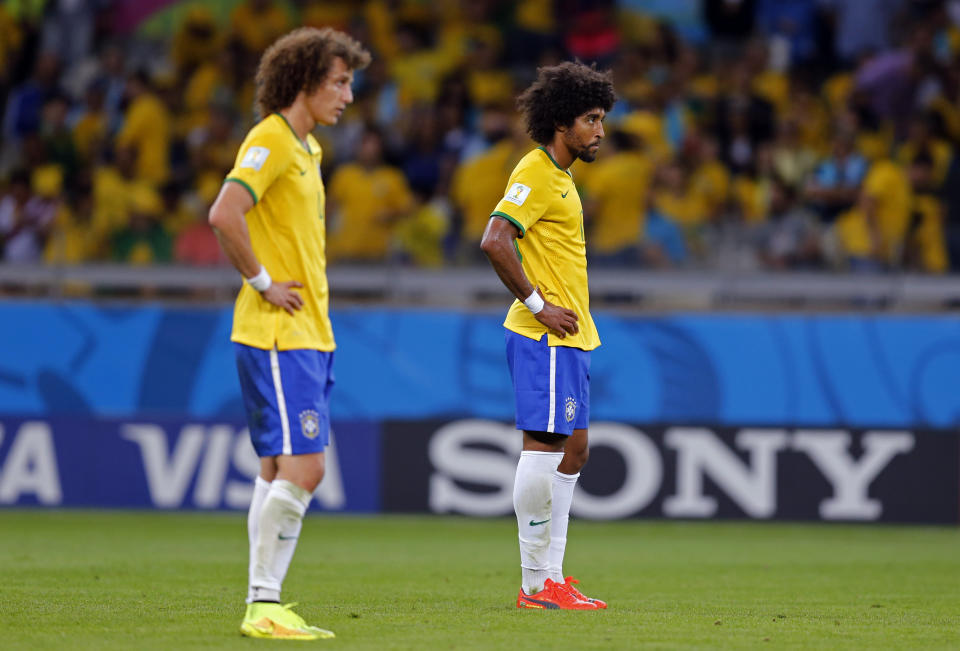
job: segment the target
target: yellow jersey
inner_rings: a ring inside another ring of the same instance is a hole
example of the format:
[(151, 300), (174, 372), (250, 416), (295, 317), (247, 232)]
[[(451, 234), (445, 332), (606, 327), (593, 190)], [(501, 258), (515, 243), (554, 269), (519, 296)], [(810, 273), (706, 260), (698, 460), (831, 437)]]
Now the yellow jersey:
[[(582, 203), (569, 171), (561, 168), (543, 147), (538, 147), (522, 158), (509, 178), (506, 192), (491, 216), (500, 217), (513, 223), (521, 233), (516, 245), (523, 269), (530, 282), (540, 289), (547, 301), (573, 311), (578, 315), (579, 333), (561, 338), (548, 333), (548, 345), (574, 347), (589, 351), (600, 346), (599, 335), (589, 310), (589, 297)], [(539, 341), (549, 329), (539, 322), (521, 301), (515, 300), (503, 324), (507, 329)]]
[(303, 143), (282, 115), (274, 113), (254, 126), (241, 145), (234, 166), (224, 182), (237, 182), (251, 194), (255, 204), (245, 216), (254, 253), (275, 281), (299, 281), (305, 286), (296, 290), (303, 299), (303, 307), (292, 315), (267, 301), (245, 282), (236, 300), (231, 341), (266, 350), (276, 347), (280, 350), (307, 349), (334, 351), (335, 345), (328, 310), (329, 291), (326, 275), (324, 202), (324, 188), (320, 173), (321, 149), (311, 134)]
[(137, 149), (136, 171), (137, 177), (156, 185), (162, 184), (169, 176), (169, 154), (172, 117), (160, 98), (150, 93), (146, 93), (133, 100), (124, 117), (124, 124), (116, 139), (116, 145), (123, 147), (133, 147)]
[(600, 161), (584, 183), (588, 198), (596, 200), (595, 214), (591, 213), (591, 249), (597, 253), (612, 254), (638, 243), (645, 226), (647, 201), (654, 167), (652, 160), (643, 153), (630, 151), (619, 152)]
[(370, 170), (357, 163), (350, 163), (340, 166), (330, 179), (330, 199), (338, 208), (339, 220), (335, 219), (330, 235), (330, 259), (343, 259), (381, 261), (388, 257), (397, 219), (410, 211), (414, 203), (413, 196), (405, 177), (401, 171), (383, 163)]

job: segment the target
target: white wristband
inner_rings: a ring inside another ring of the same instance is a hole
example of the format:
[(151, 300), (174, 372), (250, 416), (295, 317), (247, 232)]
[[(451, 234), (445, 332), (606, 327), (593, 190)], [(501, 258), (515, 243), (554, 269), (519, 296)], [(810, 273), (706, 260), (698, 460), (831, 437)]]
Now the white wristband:
[(532, 294), (523, 301), (525, 305), (533, 314), (537, 314), (544, 308), (545, 304), (543, 299), (539, 294), (536, 288), (535, 288)]
[(256, 276), (246, 279), (247, 283), (252, 287), (259, 292), (265, 291), (272, 285), (272, 280), (266, 269), (261, 265), (260, 271)]

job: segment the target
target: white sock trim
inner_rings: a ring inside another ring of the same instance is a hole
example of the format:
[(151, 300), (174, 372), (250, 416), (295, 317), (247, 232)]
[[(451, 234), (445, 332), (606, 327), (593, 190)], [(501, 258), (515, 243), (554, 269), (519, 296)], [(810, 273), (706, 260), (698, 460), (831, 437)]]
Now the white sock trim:
[(308, 506), (312, 498), (312, 494), (301, 487), (287, 480), (278, 479), (273, 481), (271, 486), (275, 486), (278, 490), (283, 490), (296, 500), (304, 505), (304, 507)]

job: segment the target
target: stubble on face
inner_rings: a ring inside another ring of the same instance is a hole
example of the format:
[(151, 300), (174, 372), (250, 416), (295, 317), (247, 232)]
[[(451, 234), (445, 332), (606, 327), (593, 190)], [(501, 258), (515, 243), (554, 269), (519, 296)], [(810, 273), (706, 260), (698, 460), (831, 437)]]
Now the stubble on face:
[(336, 57), (333, 62), (326, 78), (313, 94), (310, 103), (315, 120), (320, 124), (328, 126), (336, 124), (347, 106), (353, 100), (351, 88), (354, 74), (352, 70), (347, 67), (343, 59)]
[(602, 130), (599, 135), (595, 127), (596, 122), (601, 122), (606, 113), (599, 109), (590, 111), (577, 118), (573, 126), (568, 132), (569, 141), (568, 145), (575, 153), (575, 157), (587, 163), (593, 162), (596, 158), (599, 150), (599, 145), (602, 138)]

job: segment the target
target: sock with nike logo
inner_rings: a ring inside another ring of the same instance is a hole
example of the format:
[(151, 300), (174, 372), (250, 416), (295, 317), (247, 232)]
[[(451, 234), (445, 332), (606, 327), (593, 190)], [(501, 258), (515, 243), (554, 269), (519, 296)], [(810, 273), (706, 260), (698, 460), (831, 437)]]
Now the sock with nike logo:
[(572, 502), (574, 490), (580, 474), (568, 475), (557, 470), (552, 475), (552, 497), (551, 534), (549, 552), (549, 578), (556, 582), (561, 584), (565, 581), (562, 567), (565, 550), (569, 520), (569, 513)]
[(254, 561), (250, 579), (250, 595), (254, 601), (279, 601), (281, 586), (290, 564), (302, 526), (303, 517), (312, 496), (309, 492), (286, 480), (275, 480), (270, 484), (270, 488), (262, 507), (257, 540), (254, 552)]
[(549, 576), (549, 554), (551, 531), (551, 514), (553, 474), (563, 457), (563, 452), (522, 451), (518, 465), (515, 480), (513, 498), (518, 523), (522, 578), (522, 590), (529, 595), (541, 591), (545, 581)]

